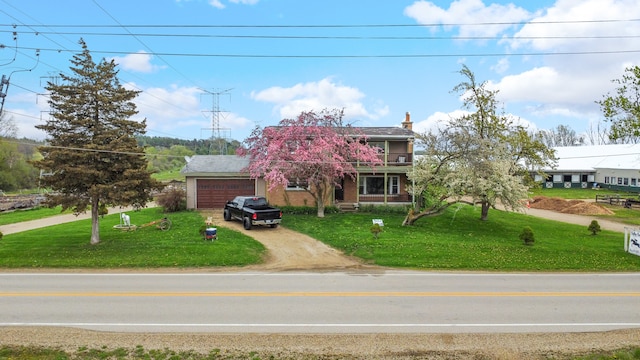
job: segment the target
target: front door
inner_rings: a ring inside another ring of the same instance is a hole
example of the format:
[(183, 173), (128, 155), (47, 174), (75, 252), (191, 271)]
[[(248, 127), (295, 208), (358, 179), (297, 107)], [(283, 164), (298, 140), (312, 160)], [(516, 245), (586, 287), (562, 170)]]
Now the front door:
[(337, 202), (340, 201), (344, 201), (344, 178), (340, 179), (340, 185), (342, 185), (338, 188), (336, 185), (334, 192), (335, 201)]

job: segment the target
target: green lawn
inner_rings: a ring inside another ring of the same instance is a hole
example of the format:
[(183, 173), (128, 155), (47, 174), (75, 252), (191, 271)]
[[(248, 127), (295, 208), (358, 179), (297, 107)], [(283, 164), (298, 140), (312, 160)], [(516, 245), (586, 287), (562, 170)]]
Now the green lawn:
[[(114, 229), (113, 226), (119, 224), (119, 214), (108, 215), (100, 221), (100, 231), (101, 243), (97, 245), (90, 245), (91, 223), (88, 219), (20, 233), (5, 235), (0, 241), (0, 267), (9, 268), (117, 268), (168, 267), (203, 267), (240, 266), (261, 262), (265, 249), (262, 244), (236, 231), (224, 228), (218, 228), (218, 241), (205, 241), (199, 230), (204, 223), (200, 213), (186, 211), (166, 215), (172, 222), (171, 230), (163, 231), (151, 226), (128, 232)], [(139, 226), (165, 217), (158, 207), (129, 213), (132, 223)]]
[(635, 197), (639, 193), (630, 193), (618, 192), (607, 189), (593, 189), (589, 188), (585, 189), (573, 188), (569, 189), (561, 188), (552, 188), (550, 189), (544, 188), (532, 189), (529, 193), (531, 197), (540, 195), (548, 197), (557, 197), (567, 199), (595, 199), (597, 195), (613, 195), (618, 194), (621, 196), (631, 196)]
[[(62, 214), (61, 207), (50, 208), (42, 207), (35, 208), (5, 212), (0, 212), (0, 225), (4, 225), (26, 221), (34, 220), (47, 217), (53, 216)], [(68, 211), (64, 213), (71, 213), (71, 211)]]
[[(379, 215), (367, 213), (329, 214), (324, 218), (308, 215), (285, 214), (283, 226), (305, 233), (368, 263), (392, 267), (432, 270), (525, 271), (640, 271), (640, 257), (623, 252), (623, 234), (607, 231), (592, 236), (586, 227), (551, 221), (521, 214), (491, 210), (488, 221), (480, 221), (479, 208), (465, 205), (452, 207), (440, 216), (421, 219), (412, 227), (401, 226), (404, 216), (400, 214)], [(202, 215), (197, 212), (186, 211), (167, 215), (174, 224), (170, 231), (161, 231), (152, 226), (128, 232), (112, 229), (119, 221), (118, 214), (109, 215), (101, 220), (101, 244), (90, 245), (90, 220), (84, 220), (6, 236), (0, 241), (0, 267), (11, 268), (49, 267), (54, 268), (201, 267), (240, 266), (261, 262), (265, 251), (262, 245), (241, 233), (225, 228), (223, 223), (218, 226), (219, 241), (205, 242), (200, 232), (203, 222)], [(140, 225), (165, 217), (158, 207), (130, 213), (133, 224)], [(535, 240), (534, 246), (524, 246), (518, 236), (525, 225), (533, 229)], [(384, 230), (376, 240), (370, 231), (373, 218), (383, 218)]]
[[(414, 226), (408, 227), (401, 226), (404, 215), (377, 215), (364, 213), (348, 214), (330, 214), (321, 219), (307, 215), (287, 215), (283, 221), (287, 227), (307, 234), (351, 255), (364, 259), (368, 263), (392, 267), (421, 269), (499, 271), (640, 271), (640, 257), (625, 253), (623, 247), (623, 233), (604, 231), (595, 236), (591, 235), (586, 226), (572, 225), (533, 217), (522, 214), (490, 210), (488, 221), (480, 221), (479, 208), (463, 205), (453, 207), (440, 216), (420, 219)], [(526, 225), (533, 229), (536, 243), (532, 246), (524, 246), (518, 235)], [(370, 231), (373, 218), (383, 218), (384, 230), (376, 240)]]

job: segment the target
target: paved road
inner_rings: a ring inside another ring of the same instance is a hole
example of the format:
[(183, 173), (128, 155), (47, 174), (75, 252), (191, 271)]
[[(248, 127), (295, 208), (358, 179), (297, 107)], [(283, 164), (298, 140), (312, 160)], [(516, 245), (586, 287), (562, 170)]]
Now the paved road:
[(311, 273), (303, 272), (257, 273), (246, 272), (161, 274), (153, 273), (122, 274), (110, 273), (0, 273), (0, 326), (65, 326), (100, 330), (134, 332), (176, 332), (347, 333), (543, 332), (585, 332), (640, 327), (640, 274), (498, 274), (476, 273), (431, 273), (404, 271), (370, 271)]

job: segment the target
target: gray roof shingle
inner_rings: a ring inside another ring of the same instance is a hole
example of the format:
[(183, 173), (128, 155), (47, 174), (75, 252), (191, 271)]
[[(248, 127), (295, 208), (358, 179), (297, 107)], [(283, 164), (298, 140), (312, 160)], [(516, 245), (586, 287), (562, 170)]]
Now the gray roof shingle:
[(209, 176), (248, 176), (247, 172), (243, 171), (249, 164), (249, 157), (242, 157), (235, 155), (193, 155), (181, 171), (181, 174), (192, 176), (204, 175)]

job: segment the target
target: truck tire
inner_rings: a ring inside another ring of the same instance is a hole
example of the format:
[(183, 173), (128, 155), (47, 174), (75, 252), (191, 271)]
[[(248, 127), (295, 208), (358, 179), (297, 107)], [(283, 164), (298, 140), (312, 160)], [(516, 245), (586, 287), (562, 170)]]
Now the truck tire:
[(273, 228), (277, 228), (278, 226), (278, 224), (271, 224), (270, 227)]
[(245, 230), (250, 230), (252, 226), (251, 220), (247, 217), (246, 216), (243, 220), (243, 226)]
[(225, 221), (230, 221), (231, 219), (231, 215), (229, 210), (227, 209), (226, 208), (223, 212), (223, 217)]

